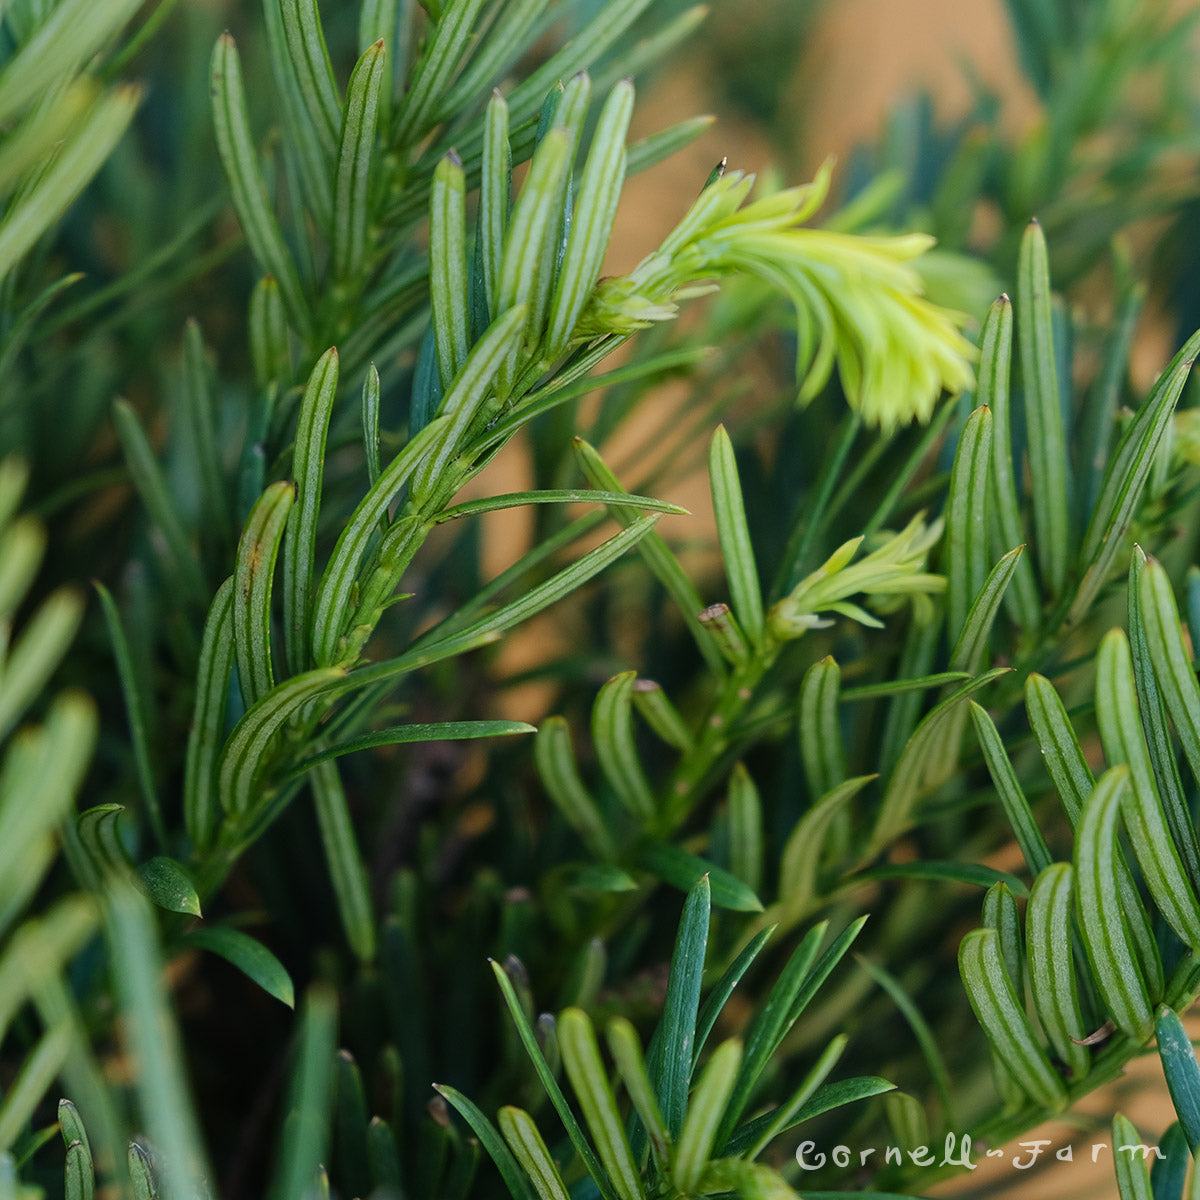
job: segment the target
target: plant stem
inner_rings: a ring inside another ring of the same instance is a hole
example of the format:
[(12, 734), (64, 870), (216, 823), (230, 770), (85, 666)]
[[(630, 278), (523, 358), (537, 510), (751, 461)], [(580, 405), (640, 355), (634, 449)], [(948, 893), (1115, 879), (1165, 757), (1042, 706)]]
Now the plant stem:
[(692, 750), (680, 761), (672, 775), (658, 806), (662, 815), (657, 833), (665, 837), (675, 831), (684, 823), (702, 797), (709, 773), (734, 739), (737, 723), (752, 699), (763, 677), (776, 660), (780, 647), (769, 641), (744, 664), (736, 668), (725, 682), (719, 695), (704, 720)]

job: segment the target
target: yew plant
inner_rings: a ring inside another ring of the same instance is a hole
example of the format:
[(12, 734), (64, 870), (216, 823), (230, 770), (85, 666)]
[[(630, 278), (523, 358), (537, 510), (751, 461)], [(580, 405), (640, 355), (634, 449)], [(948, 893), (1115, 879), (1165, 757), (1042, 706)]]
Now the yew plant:
[[(703, 46), (705, 11), (657, 0), (370, 0), (339, 6), (280, 0), (215, 13), (190, 5), (15, 0), (0, 12), (0, 1013), (0, 1199), (51, 1196), (621, 1199), (915, 1195), (1075, 1104), (1156, 1045), (1176, 1123), (1141, 1133), (1112, 1111), (1113, 1143), (1160, 1141), (1161, 1164), (1117, 1157), (1123, 1198), (1199, 1196), (1200, 1070), (1180, 1016), (1199, 995), (1200, 572), (1191, 567), (1200, 463), (1188, 390), (1196, 333), (1146, 389), (1129, 381), (1138, 269), (1118, 244), (1109, 315), (1063, 303), (1043, 227), (1012, 198), (995, 244), (934, 246), (948, 208), (898, 206), (895, 177), (883, 173), (851, 196), (830, 162), (801, 187), (762, 181), (724, 160), (678, 200), (675, 228), (628, 273), (606, 274), (625, 183), (705, 132), (703, 117), (631, 138), (639, 85), (681, 45)], [(1086, 19), (1011, 6), (1024, 60), (1062, 144), (1107, 126), (1067, 119), (1081, 87), (1123, 86), (1168, 58), (1167, 17), (1097, 0)], [(1080, 171), (1050, 171), (1040, 146), (996, 143), (990, 175), (965, 155), (938, 185), (974, 205), (1002, 180), (1024, 179), (1078, 265)], [(700, 553), (679, 532), (678, 480), (704, 468), (713, 518)], [(867, 1164), (827, 1155), (817, 1175), (795, 1156), (800, 1143), (895, 1146)], [(528, 535), (495, 573), (491, 514), (523, 512)], [(516, 492), (494, 483), (499, 455), (527, 457), (534, 481)], [(532, 720), (514, 719), (514, 689), (533, 683), (542, 699)], [(537, 648), (518, 668), (506, 652), (514, 633)]]

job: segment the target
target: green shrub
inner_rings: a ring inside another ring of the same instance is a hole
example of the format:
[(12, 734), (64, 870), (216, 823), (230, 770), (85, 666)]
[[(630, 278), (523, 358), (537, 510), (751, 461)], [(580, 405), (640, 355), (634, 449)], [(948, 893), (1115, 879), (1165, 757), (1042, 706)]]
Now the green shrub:
[[(1180, 1198), (1200, 1127), (1200, 1070), (1179, 1016), (1200, 993), (1200, 696), (1191, 649), (1200, 632), (1200, 572), (1190, 568), (1198, 481), (1186, 380), (1200, 340), (1194, 333), (1144, 396), (1128, 382), (1133, 331), (1145, 289), (1116, 235), (1149, 210), (1188, 220), (1188, 191), (1162, 183), (1190, 112), (1179, 94), (1146, 119), (1172, 138), (1136, 147), (1117, 101), (1149, 70), (1180, 70), (1183, 25), (1130, 4), (1010, 5), (1024, 67), (1046, 107), (1042, 131), (1018, 144), (961, 130), (904, 175), (882, 170), (833, 211), (830, 166), (805, 187), (775, 188), (723, 163), (679, 201), (675, 229), (627, 275), (602, 275), (624, 183), (704, 132), (697, 118), (630, 142), (636, 82), (702, 27), (703, 12), (645, 0), (372, 0), (319, 13), (312, 0), (265, 0), (222, 33), (204, 6), (16, 0), (4, 11), (0, 155), (0, 739), (0, 1196), (419, 1196), (629, 1200), (674, 1196), (915, 1195), (1118, 1076), (1155, 1034), (1176, 1121), (1154, 1173), (1117, 1154), (1121, 1195)], [(773, 5), (750, 106), (778, 132), (788, 24)], [(676, 533), (676, 481), (705, 461), (714, 523), (701, 555)], [(1059, 298), (1100, 257), (1113, 264), (1111, 314), (1088, 317)], [(525, 513), (529, 543), (492, 577), (489, 513)], [(534, 484), (502, 493), (487, 469), (506, 447), (529, 455)], [(839, 1152), (812, 1176), (800, 1145), (898, 1147), (865, 1165)], [(548, 699), (535, 724), (513, 719), (512, 689), (536, 681)], [(995, 203), (1004, 227), (985, 245), (963, 217)], [(521, 627), (537, 649), (519, 668), (499, 648)], [(1141, 1140), (1116, 1113), (1113, 1144)], [(655, 419), (664, 383), (682, 402)]]

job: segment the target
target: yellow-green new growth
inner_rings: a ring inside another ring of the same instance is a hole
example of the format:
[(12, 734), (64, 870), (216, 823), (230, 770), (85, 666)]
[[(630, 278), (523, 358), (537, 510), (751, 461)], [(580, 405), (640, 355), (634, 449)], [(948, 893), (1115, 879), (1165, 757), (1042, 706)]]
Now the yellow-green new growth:
[(923, 513), (918, 515), (899, 533), (893, 535), (854, 565), (849, 565), (865, 539), (858, 537), (846, 542), (770, 610), (767, 620), (769, 633), (778, 641), (792, 640), (811, 629), (830, 624), (820, 613), (835, 612), (872, 627), (881, 627), (881, 621), (848, 598), (858, 593), (868, 597), (877, 611), (893, 611), (907, 599), (912, 601), (917, 621), (924, 621), (931, 613), (930, 595), (945, 591), (945, 577), (925, 571), (927, 555), (942, 533), (941, 518), (926, 527)]
[(799, 400), (806, 403), (826, 384), (836, 362), (848, 403), (870, 424), (887, 429), (916, 419), (927, 420), (943, 392), (956, 393), (973, 386), (975, 349), (960, 331), (968, 318), (925, 299), (919, 275), (910, 263), (933, 245), (933, 237), (917, 233), (896, 237), (867, 237), (801, 227), (823, 202), (829, 189), (830, 167), (826, 163), (812, 183), (765, 196), (742, 207), (753, 186), (755, 177), (735, 170), (707, 186), (669, 238), (628, 275), (600, 280), (575, 332), (578, 338), (627, 333), (676, 316), (679, 302), (711, 290), (719, 277), (745, 271), (786, 294), (796, 308)]

